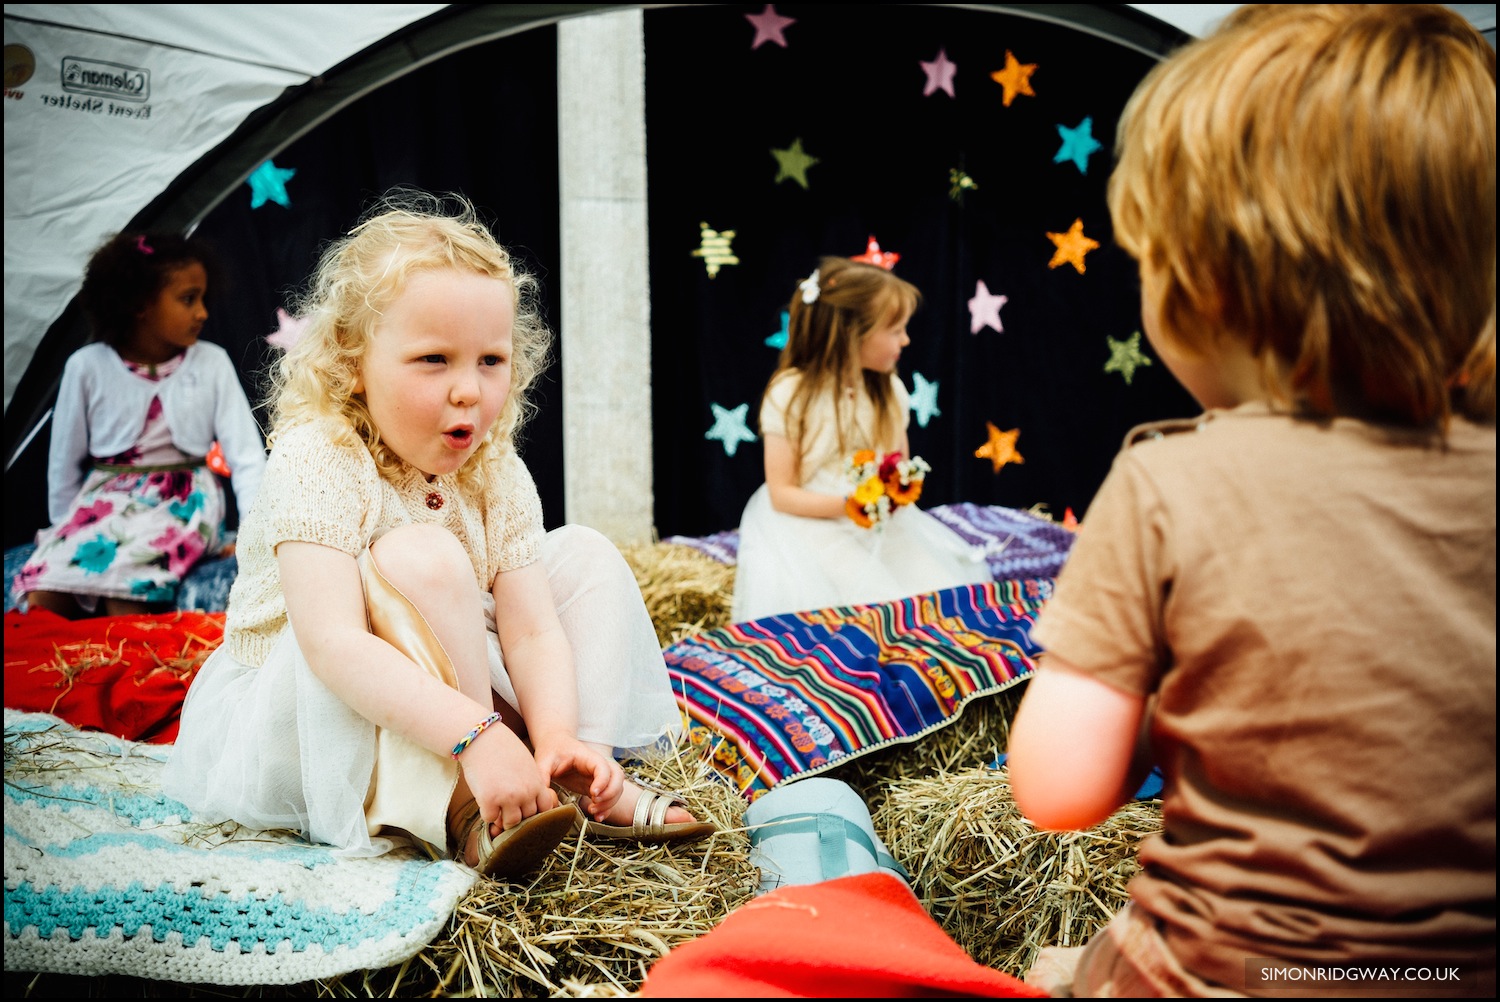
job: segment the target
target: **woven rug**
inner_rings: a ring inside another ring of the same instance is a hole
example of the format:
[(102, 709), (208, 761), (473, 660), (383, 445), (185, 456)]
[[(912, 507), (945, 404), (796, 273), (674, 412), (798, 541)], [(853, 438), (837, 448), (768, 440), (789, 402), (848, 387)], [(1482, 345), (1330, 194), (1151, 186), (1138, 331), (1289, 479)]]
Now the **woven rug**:
[(231, 825), (210, 826), (186, 821), (187, 808), (159, 793), (158, 775), (170, 749), (76, 729), (54, 716), (5, 710), (4, 970), (96, 976), (121, 975), (191, 984), (292, 984), (396, 964), (414, 955), (438, 935), (477, 875), (451, 861), (433, 862), (409, 848), (366, 859), (343, 859), (288, 832), (254, 832)]
[(954, 722), (970, 700), (998, 693), (1023, 680), (1032, 671), (1038, 650), (1029, 637), (1035, 615), (1052, 592), (1051, 579), (1028, 579), (959, 587), (887, 603), (820, 610), (768, 618), (705, 631), (670, 646), (663, 652), (691, 741), (710, 758), (717, 773), (752, 801), (784, 782), (816, 774), (883, 747), (917, 739)]

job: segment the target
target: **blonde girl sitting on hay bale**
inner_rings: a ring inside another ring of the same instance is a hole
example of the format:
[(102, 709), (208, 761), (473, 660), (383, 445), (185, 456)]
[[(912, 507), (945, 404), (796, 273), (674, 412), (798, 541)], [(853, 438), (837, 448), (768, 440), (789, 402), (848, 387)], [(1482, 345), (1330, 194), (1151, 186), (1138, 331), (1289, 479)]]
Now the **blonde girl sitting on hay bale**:
[(535, 280), (519, 270), (465, 203), (452, 212), (430, 197), (412, 197), (372, 215), (324, 254), (303, 312), (309, 327), (276, 371), (271, 454), (262, 491), (239, 532), (240, 570), (229, 599), (224, 643), (200, 672), (186, 699), (180, 736), (166, 770), (164, 789), (202, 815), (260, 828), (287, 827), (356, 855), (386, 851), (385, 833), (403, 833), (442, 847), (483, 873), (512, 878), (534, 867), (581, 823), (594, 834), (660, 841), (703, 837), (713, 826), (696, 822), (668, 796), (627, 781), (611, 750), (646, 746), (680, 726), (658, 642), (631, 572), (607, 539), (579, 526), (544, 532), (539, 494), (513, 443), (551, 337), (537, 312)]

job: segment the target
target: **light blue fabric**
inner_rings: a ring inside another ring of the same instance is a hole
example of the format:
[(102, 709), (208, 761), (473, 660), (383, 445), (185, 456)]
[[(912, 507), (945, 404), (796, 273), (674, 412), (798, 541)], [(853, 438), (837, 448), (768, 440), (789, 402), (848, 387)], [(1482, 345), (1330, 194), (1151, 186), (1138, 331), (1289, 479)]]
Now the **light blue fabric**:
[(759, 895), (783, 886), (808, 884), (882, 870), (909, 881), (909, 875), (876, 834), (867, 806), (846, 783), (824, 777), (812, 777), (783, 785), (757, 799), (743, 817), (751, 832), (751, 860), (761, 871)]

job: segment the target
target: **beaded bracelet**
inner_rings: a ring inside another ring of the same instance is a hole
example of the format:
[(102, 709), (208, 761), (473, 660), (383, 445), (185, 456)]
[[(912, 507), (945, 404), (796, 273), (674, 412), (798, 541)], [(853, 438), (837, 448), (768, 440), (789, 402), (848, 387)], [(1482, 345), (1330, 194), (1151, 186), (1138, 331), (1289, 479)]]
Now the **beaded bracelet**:
[(502, 719), (501, 714), (497, 712), (491, 714), (472, 729), (454, 746), (450, 755), (456, 760), (481, 733), (493, 724)]

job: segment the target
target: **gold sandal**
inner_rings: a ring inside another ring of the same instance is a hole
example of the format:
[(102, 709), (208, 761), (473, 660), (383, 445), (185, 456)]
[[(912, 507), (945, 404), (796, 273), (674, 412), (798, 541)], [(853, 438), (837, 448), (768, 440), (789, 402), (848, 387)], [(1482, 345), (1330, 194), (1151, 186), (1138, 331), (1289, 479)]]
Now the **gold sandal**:
[(482, 875), (499, 879), (513, 879), (534, 870), (553, 850), (573, 833), (583, 819), (577, 808), (570, 804), (538, 813), (505, 830), (497, 837), (490, 837), (490, 824), (483, 820), (476, 802), (471, 801), (459, 814), (454, 859), (464, 864), (469, 834), (477, 835), (477, 863), (472, 867)]
[(686, 808), (687, 804), (680, 795), (647, 784), (631, 775), (626, 780), (642, 791), (634, 809), (632, 824), (628, 826), (608, 824), (591, 820), (586, 820), (585, 831), (590, 835), (613, 839), (629, 839), (650, 844), (697, 841), (714, 834), (719, 830), (711, 822), (703, 821), (682, 822), (669, 824), (664, 822), (667, 811), (674, 805)]

